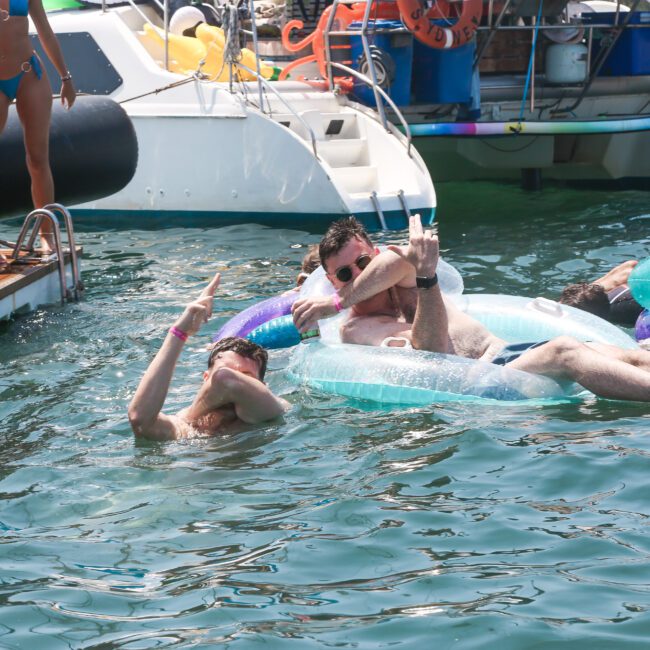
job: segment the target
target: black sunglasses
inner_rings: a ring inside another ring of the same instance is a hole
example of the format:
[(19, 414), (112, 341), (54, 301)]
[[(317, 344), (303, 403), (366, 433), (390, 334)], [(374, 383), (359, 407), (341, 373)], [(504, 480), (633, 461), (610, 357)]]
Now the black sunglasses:
[[(337, 279), (341, 282), (345, 283), (349, 282), (352, 278), (353, 274), (351, 266), (343, 266), (336, 271), (335, 275)], [(371, 255), (365, 254), (359, 256), (353, 264), (357, 266), (360, 270), (364, 270), (368, 266), (372, 259)]]

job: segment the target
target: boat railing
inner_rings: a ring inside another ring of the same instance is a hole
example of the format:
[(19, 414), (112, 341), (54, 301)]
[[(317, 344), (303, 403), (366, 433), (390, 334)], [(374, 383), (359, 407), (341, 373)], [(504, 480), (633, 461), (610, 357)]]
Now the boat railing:
[[(293, 115), (299, 120), (309, 135), (314, 156), (318, 157), (317, 148), (317, 140), (314, 131), (306, 121), (291, 105), (274, 86), (259, 73), (239, 62), (237, 65), (251, 74), (257, 77), (259, 83), (265, 88), (271, 91), (289, 111)], [(261, 105), (260, 110), (264, 111)]]
[[(397, 106), (387, 93), (378, 85), (374, 85), (374, 90), (378, 93), (380, 97), (386, 100), (400, 122), (405, 132), (406, 138), (406, 144), (407, 154), (411, 156), (412, 135), (408, 123)], [(364, 83), (372, 87), (373, 83), (371, 79), (359, 72), (343, 64), (332, 62), (331, 66), (350, 74)], [(382, 123), (385, 129), (389, 130), (385, 117)]]
[[(397, 118), (404, 127), (407, 139), (406, 145), (407, 153), (411, 157), (411, 133), (405, 118), (397, 106), (379, 84), (374, 59), (372, 55), (368, 38), (370, 14), (373, 0), (365, 0), (365, 8), (360, 30), (332, 30), (335, 18), (337, 7), (343, 4), (350, 4), (352, 0), (333, 0), (330, 13), (323, 33), (327, 74), (330, 89), (335, 87), (333, 68), (342, 70), (358, 79), (369, 86), (373, 92), (380, 122), (385, 129), (390, 132), (384, 104), (382, 100), (386, 100)], [(365, 75), (343, 64), (332, 61), (330, 36), (353, 36), (361, 38), (364, 55), (369, 75)]]

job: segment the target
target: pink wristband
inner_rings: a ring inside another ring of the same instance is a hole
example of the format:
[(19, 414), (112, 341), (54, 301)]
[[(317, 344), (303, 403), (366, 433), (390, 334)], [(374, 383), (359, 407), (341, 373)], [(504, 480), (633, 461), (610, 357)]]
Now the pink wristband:
[(169, 331), (171, 334), (179, 339), (184, 342), (188, 340), (188, 334), (180, 329), (174, 326), (172, 327), (171, 327)]
[(337, 312), (340, 312), (343, 308), (341, 302), (340, 297), (338, 293), (334, 293), (334, 306)]

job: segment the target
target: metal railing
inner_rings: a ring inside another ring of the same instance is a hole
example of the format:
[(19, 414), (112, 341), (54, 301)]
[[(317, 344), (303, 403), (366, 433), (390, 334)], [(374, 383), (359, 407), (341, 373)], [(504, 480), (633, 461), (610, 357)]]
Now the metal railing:
[[(16, 241), (12, 255), (14, 261), (18, 260), (21, 252), (33, 253), (35, 241), (44, 222), (48, 223), (51, 229), (49, 233), (54, 237), (54, 252), (57, 262), (61, 299), (62, 303), (71, 299), (78, 300), (83, 289), (83, 285), (80, 279), (79, 270), (71, 218), (65, 207), (59, 204), (50, 204), (42, 208), (38, 208), (29, 213), (25, 219)], [(57, 212), (63, 216), (68, 240), (68, 250), (64, 249), (62, 245), (60, 223), (54, 212)], [(69, 289), (67, 283), (65, 253), (70, 255), (72, 270), (72, 285)], [(29, 233), (29, 237), (26, 244), (24, 243)]]
[[(290, 104), (273, 85), (260, 74), (258, 76), (258, 82), (266, 88), (272, 91), (284, 106), (288, 109), (290, 113), (296, 116), (309, 134), (312, 146), (313, 153), (317, 158), (317, 140), (313, 130), (304, 119)], [(257, 75), (257, 73), (243, 64), (239, 62), (237, 65), (251, 74)]]
[[(382, 98), (387, 102), (404, 128), (407, 139), (406, 147), (407, 153), (411, 158), (411, 134), (410, 129), (401, 111), (377, 81), (377, 73), (368, 38), (370, 13), (374, 0), (365, 0), (365, 8), (360, 30), (332, 30), (335, 18), (337, 7), (343, 4), (350, 4), (349, 0), (334, 0), (323, 34), (324, 39), (326, 67), (329, 85), (330, 89), (335, 87), (333, 68), (342, 70), (363, 82), (370, 87), (373, 92), (380, 123), (389, 132), (388, 121)], [(365, 58), (370, 76), (365, 75), (350, 67), (332, 60), (330, 36), (353, 36), (361, 38)]]
[[(400, 110), (386, 92), (378, 85), (375, 85), (375, 90), (390, 106), (404, 129), (407, 141), (406, 145), (407, 153), (411, 158), (411, 153), (412, 137), (409, 125)], [(357, 78), (368, 85), (372, 85), (372, 80), (361, 73), (343, 64), (331, 62), (331, 66), (341, 70)], [(387, 121), (384, 114), (384, 118), (381, 122), (388, 132), (389, 130)]]

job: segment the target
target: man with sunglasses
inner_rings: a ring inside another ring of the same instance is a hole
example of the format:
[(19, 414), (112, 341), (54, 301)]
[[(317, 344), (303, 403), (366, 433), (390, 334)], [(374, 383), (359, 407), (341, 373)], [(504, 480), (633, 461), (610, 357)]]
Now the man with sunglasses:
[[(334, 221), (319, 244), (321, 263), (328, 278), (338, 293), (333, 296), (299, 299), (294, 303), (292, 312), (296, 326), (302, 332), (317, 328), (317, 321), (334, 315), (346, 307), (351, 307), (350, 318), (342, 325), (341, 336), (344, 342), (368, 345), (411, 345), (412, 331), (418, 305), (416, 269), (404, 256), (406, 252), (397, 246), (390, 246), (388, 250), (380, 252), (371, 242), (362, 224), (354, 216)], [(436, 249), (435, 256), (427, 254), (418, 266), (417, 275), (434, 278), (438, 256)], [(421, 329), (417, 320), (416, 337)], [(418, 216), (417, 225), (422, 229)]]
[[(331, 316), (346, 307), (351, 307), (351, 316), (340, 330), (343, 342), (371, 345), (400, 341), (417, 349), (455, 355), (578, 383), (598, 396), (614, 399), (650, 402), (650, 352), (639, 349), (624, 349), (610, 345), (579, 341), (565, 335), (551, 340), (512, 345), (494, 335), (480, 323), (460, 310), (450, 301), (444, 299), (438, 285), (436, 272), (439, 256), (438, 237), (430, 230), (423, 229), (418, 215), (410, 217), (409, 247), (388, 246), (389, 250), (379, 253), (373, 249), (360, 224), (351, 218), (332, 225), (321, 242), (321, 262), (337, 293), (333, 296), (295, 301), (293, 308), (294, 321), (300, 331), (314, 328), (319, 319)], [(418, 295), (413, 320), (392, 314), (388, 294), (395, 288), (415, 291)]]
[(263, 382), (268, 356), (263, 348), (245, 339), (229, 337), (216, 343), (212, 349), (208, 361), (208, 368), (203, 374), (203, 383), (191, 405), (173, 416), (161, 413), (177, 361), (188, 337), (197, 333), (211, 315), (215, 291), (221, 278), (218, 272), (198, 299), (188, 304), (180, 317), (170, 329), (161, 348), (145, 373), (129, 406), (128, 417), (135, 436), (155, 440), (167, 440), (204, 435), (235, 433), (280, 416), (286, 411), (289, 405), (286, 401), (275, 396)]

